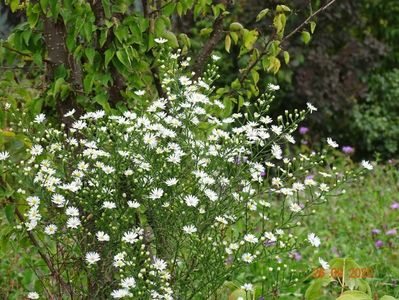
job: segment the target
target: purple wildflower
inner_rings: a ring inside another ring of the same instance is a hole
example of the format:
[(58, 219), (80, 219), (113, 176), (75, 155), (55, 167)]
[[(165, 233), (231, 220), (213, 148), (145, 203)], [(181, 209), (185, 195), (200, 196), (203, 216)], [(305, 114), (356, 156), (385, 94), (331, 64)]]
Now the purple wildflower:
[(309, 132), (309, 128), (307, 127), (300, 127), (299, 129), (299, 133), (302, 135), (304, 135)]
[(397, 230), (395, 229), (391, 229), (387, 231), (386, 230), (386, 235), (396, 235), (397, 234)]
[(343, 153), (344, 153), (349, 155), (353, 153), (355, 149), (353, 147), (349, 146), (343, 146), (342, 149)]
[(393, 202), (390, 207), (390, 208), (395, 210), (398, 209), (399, 209), (399, 203), (397, 202)]
[(381, 231), (378, 229), (372, 229), (371, 232), (373, 234), (379, 234)]
[(275, 241), (267, 240), (264, 242), (264, 245), (267, 247), (269, 247), (273, 246), (277, 243)]
[(293, 252), (292, 254), (292, 258), (296, 260), (296, 261), (300, 261), (302, 258), (301, 254), (298, 252)]
[(383, 245), (383, 241), (379, 240), (378, 239), (375, 243), (375, 245), (377, 248), (381, 248)]

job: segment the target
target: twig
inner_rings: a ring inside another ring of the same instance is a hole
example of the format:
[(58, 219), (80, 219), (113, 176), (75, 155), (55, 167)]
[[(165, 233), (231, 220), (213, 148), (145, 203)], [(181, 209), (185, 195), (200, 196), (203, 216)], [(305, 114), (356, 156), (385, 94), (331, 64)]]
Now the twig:
[[(282, 38), (281, 42), (280, 40), (280, 45), (287, 41), (290, 38), (294, 35), (312, 20), (312, 19), (325, 10), (335, 2), (336, 2), (336, 0), (332, 0), (326, 4), (313, 13), (304, 21), (298, 26), (288, 34)], [(241, 83), (246, 79), (248, 75), (251, 71), (258, 63), (261, 59), (264, 56), (268, 53), (265, 48), (260, 54), (257, 59), (250, 64), (247, 69), (244, 70), (240, 78), (240, 83)]]
[[(55, 268), (52, 262), (46, 254), (42, 252), (39, 244), (32, 232), (28, 231), (27, 232), (28, 236), (31, 242), (35, 247), (39, 254), (46, 264), (55, 280), (72, 296), (73, 292), (71, 286), (64, 281), (58, 272)], [(16, 206), (15, 208), (15, 213), (20, 221), (21, 223), (25, 223), (25, 220), (22, 214)], [(13, 199), (7, 199), (11, 202), (13, 203), (15, 202), (11, 200)]]
[[(195, 73), (193, 76), (193, 80), (197, 79), (202, 75), (206, 62), (211, 54), (213, 50), (222, 38), (224, 33), (223, 27), (223, 23), (225, 16), (222, 12), (216, 19), (214, 23), (213, 22), (212, 32), (210, 37), (200, 52), (197, 56), (196, 60), (191, 70)], [(223, 0), (225, 1), (220, 2), (225, 5), (229, 4), (228, 0)]]

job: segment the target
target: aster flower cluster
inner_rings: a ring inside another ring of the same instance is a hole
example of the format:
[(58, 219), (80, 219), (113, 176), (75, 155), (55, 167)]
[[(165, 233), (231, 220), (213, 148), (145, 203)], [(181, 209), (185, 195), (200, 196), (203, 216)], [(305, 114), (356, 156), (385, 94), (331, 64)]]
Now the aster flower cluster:
[[(69, 282), (77, 282), (74, 293), (83, 297), (95, 289), (100, 298), (155, 299), (203, 299), (209, 296), (226, 281), (253, 263), (283, 253), (287, 253), (304, 246), (318, 247), (322, 241), (313, 233), (306, 233), (301, 237), (292, 230), (315, 204), (322, 203), (350, 174), (340, 177), (334, 172), (318, 171), (325, 161), (322, 153), (290, 157), (287, 144), (296, 144), (292, 135), (306, 115), (317, 109), (309, 103), (306, 109), (289, 112), (273, 121), (267, 114), (276, 86), (270, 85), (265, 93), (254, 103), (244, 102), (243, 108), (225, 117), (225, 104), (214, 94), (212, 82), (217, 76), (217, 68), (213, 63), (203, 78), (193, 82), (187, 67), (190, 62), (178, 53), (169, 56), (167, 47), (162, 45), (160, 64), (163, 88), (168, 98), (148, 99), (144, 90), (137, 91), (136, 95), (142, 98), (143, 106), (107, 115), (104, 111), (93, 111), (77, 117), (73, 110), (66, 115), (72, 124), (67, 133), (48, 124), (44, 115), (37, 116), (32, 123), (33, 144), (27, 152), (27, 158), (11, 173), (20, 179), (19, 201), (27, 206), (24, 225), (27, 232), (44, 236), (43, 247), (51, 252), (55, 245), (66, 254), (58, 272), (63, 276), (68, 276)], [(83, 275), (90, 279), (87, 290), (81, 288), (80, 279)], [(0, 157), (5, 161), (10, 154), (2, 152)], [(252, 283), (246, 283), (245, 290), (252, 289)], [(367, 161), (363, 166), (368, 169), (372, 167)], [(79, 266), (74, 272), (66, 269)]]

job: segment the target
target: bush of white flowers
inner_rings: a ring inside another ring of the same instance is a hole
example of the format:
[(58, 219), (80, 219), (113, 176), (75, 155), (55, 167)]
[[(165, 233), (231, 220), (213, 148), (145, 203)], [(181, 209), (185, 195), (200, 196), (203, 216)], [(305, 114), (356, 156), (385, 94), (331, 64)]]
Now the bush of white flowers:
[[(31, 134), (33, 143), (26, 156), (16, 166), (7, 162), (8, 153), (2, 152), (2, 170), (18, 180), (18, 189), (12, 199), (21, 222), (18, 234), (29, 237), (50, 272), (39, 280), (42, 284), (40, 291), (28, 291), (31, 298), (38, 292), (46, 300), (59, 293), (70, 299), (211, 299), (224, 283), (231, 280), (250, 264), (304, 247), (319, 247), (320, 239), (311, 231), (303, 238), (291, 233), (291, 228), (300, 225), (301, 218), (307, 215), (314, 205), (320, 203), (352, 173), (347, 173), (340, 177), (333, 170), (328, 174), (314, 171), (325, 162), (322, 154), (290, 156), (286, 144), (295, 144), (293, 133), (307, 114), (317, 109), (309, 103), (305, 110), (288, 113), (274, 121), (267, 115), (269, 105), (278, 86), (268, 85), (268, 91), (252, 104), (246, 102), (239, 111), (223, 118), (224, 104), (218, 101), (211, 84), (216, 77), (216, 63), (212, 63), (205, 77), (193, 82), (187, 69), (189, 62), (178, 54), (169, 55), (166, 46), (160, 46), (162, 84), (168, 96), (164, 99), (147, 99), (144, 91), (135, 91), (144, 104), (129, 110), (107, 114), (103, 111), (89, 112), (77, 117), (73, 110), (65, 116), (72, 120), (70, 129), (52, 127), (43, 115), (38, 115), (24, 132)], [(249, 293), (255, 288), (250, 282), (241, 287)], [(15, 130), (23, 130), (15, 123)]]

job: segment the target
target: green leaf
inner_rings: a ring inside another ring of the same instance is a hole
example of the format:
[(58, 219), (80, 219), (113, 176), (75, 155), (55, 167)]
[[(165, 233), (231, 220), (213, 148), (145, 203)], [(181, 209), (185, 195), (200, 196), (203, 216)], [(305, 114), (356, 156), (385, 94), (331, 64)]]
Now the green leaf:
[(367, 294), (363, 292), (359, 291), (346, 291), (339, 297), (335, 300), (372, 300), (372, 298)]
[(284, 57), (284, 60), (286, 64), (288, 64), (290, 60), (290, 55), (288, 51), (284, 51), (283, 53)]
[(102, 0), (102, 4), (104, 11), (105, 17), (108, 19), (110, 19), (112, 15), (111, 12), (111, 7), (110, 0)]
[(7, 204), (4, 209), (7, 220), (10, 224), (14, 224), (15, 222), (15, 209), (13, 204)]
[(270, 71), (275, 74), (278, 72), (281, 66), (281, 63), (279, 59), (275, 57), (271, 57), (270, 59), (270, 63), (268, 69), (268, 71)]
[(111, 108), (109, 104), (107, 96), (103, 93), (100, 93), (94, 97), (95, 102), (96, 102), (101, 105), (105, 112), (109, 113), (111, 110)]
[(231, 41), (231, 39), (229, 35), (226, 35), (225, 40), (225, 50), (229, 53), (230, 53)]
[(18, 9), (19, 5), (19, 0), (11, 0), (9, 3), (10, 8), (13, 13)]
[(105, 67), (107, 67), (109, 63), (114, 56), (115, 54), (115, 50), (113, 49), (107, 49), (104, 54), (105, 54), (105, 59), (104, 63)]
[(53, 96), (56, 97), (65, 81), (63, 78), (58, 78), (55, 83), (54, 86), (53, 92)]
[(252, 69), (251, 72), (252, 77), (255, 85), (258, 83), (259, 79), (259, 74), (256, 70)]
[(284, 12), (290, 12), (291, 10), (288, 6), (284, 5), (277, 5), (276, 7), (276, 11), (281, 13)]
[(330, 277), (322, 277), (324, 278), (320, 278), (313, 280), (308, 288), (305, 293), (305, 300), (315, 300), (319, 298), (322, 295), (323, 291), (323, 287), (327, 286), (329, 283), (333, 281), (334, 280)]
[(241, 23), (237, 22), (234, 22), (230, 24), (229, 29), (231, 31), (239, 31), (245, 28), (243, 26)]
[(380, 300), (398, 300), (398, 299), (388, 295), (384, 295)]
[(311, 34), (313, 34), (316, 27), (316, 23), (313, 21), (311, 21), (310, 24), (310, 30)]
[(286, 23), (286, 17), (285, 15), (280, 13), (281, 14), (276, 15), (273, 21), (273, 25), (275, 28), (279, 37), (281, 38), (283, 35)]
[(130, 60), (125, 50), (118, 50), (116, 53), (116, 55), (119, 61), (126, 67), (130, 69), (131, 65)]
[(270, 10), (271, 9), (266, 9), (268, 8), (264, 9), (261, 11), (259, 13), (256, 18), (256, 22), (258, 22), (266, 16)]
[(165, 30), (162, 36), (168, 40), (168, 44), (172, 47), (174, 48), (178, 48), (179, 46), (179, 44), (175, 34), (171, 31), (167, 30)]
[(90, 65), (93, 65), (95, 54), (95, 49), (93, 48), (88, 48), (86, 49), (85, 50), (85, 54), (88, 60)]
[(302, 41), (306, 44), (308, 44), (310, 42), (311, 38), (311, 36), (309, 32), (308, 31), (304, 31), (301, 33)]

